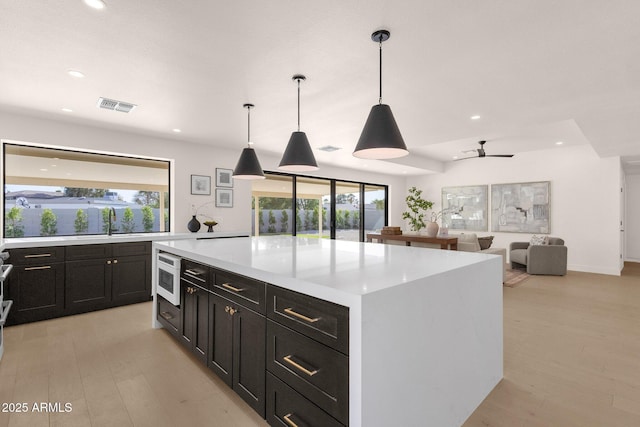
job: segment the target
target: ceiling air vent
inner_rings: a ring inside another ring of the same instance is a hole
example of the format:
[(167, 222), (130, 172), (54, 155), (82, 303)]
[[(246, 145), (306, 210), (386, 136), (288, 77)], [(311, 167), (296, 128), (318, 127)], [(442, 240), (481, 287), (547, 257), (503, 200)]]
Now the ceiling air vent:
[(121, 101), (114, 100), (106, 98), (100, 97), (98, 100), (97, 106), (100, 108), (128, 113), (136, 107), (137, 105)]
[(336, 151), (341, 149), (341, 147), (331, 146), (332, 145), (328, 145), (324, 146), (317, 149), (323, 151), (327, 152), (331, 152)]

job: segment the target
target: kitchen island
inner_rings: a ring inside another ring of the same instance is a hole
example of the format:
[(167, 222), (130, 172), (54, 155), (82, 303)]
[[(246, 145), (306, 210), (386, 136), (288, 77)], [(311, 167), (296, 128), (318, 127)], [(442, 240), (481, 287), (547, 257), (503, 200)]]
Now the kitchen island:
[[(348, 314), (348, 343), (343, 352), (348, 355), (348, 386), (348, 418), (341, 422), (353, 427), (369, 427), (394, 425), (413, 426), (433, 425), (441, 427), (461, 425), (500, 380), (503, 371), (502, 292), (502, 261), (500, 256), (397, 246), (282, 236), (155, 242), (152, 250), (167, 252), (211, 267), (266, 283), (268, 295), (291, 291), (343, 307)], [(276, 307), (275, 297), (266, 297), (267, 310)], [(157, 306), (154, 302), (153, 326), (159, 328)], [(295, 365), (310, 374), (310, 367), (299, 361)]]

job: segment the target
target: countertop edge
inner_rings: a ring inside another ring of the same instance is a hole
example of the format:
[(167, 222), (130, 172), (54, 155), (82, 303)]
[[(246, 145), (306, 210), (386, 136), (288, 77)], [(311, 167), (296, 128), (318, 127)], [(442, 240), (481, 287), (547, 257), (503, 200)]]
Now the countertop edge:
[(143, 233), (128, 235), (118, 234), (111, 236), (103, 235), (44, 237), (5, 239), (0, 240), (0, 251), (11, 249), (39, 247), (66, 246), (99, 244), (122, 243), (149, 241), (181, 240), (196, 239), (207, 239), (237, 237), (249, 237), (251, 232), (245, 231), (227, 231), (229, 232), (199, 233)]

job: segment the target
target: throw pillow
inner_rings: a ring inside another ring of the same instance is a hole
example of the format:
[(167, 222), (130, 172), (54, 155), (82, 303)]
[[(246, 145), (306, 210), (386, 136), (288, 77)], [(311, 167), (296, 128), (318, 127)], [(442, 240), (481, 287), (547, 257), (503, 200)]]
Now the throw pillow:
[(547, 245), (548, 243), (548, 236), (539, 236), (533, 235), (530, 241), (530, 245)]
[(478, 237), (478, 241), (480, 245), (481, 250), (487, 249), (491, 246), (494, 236), (487, 236), (483, 237)]

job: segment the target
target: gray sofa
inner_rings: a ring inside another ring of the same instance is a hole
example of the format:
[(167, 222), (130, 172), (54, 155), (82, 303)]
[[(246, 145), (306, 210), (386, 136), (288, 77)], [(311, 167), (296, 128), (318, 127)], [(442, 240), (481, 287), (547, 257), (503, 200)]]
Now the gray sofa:
[(487, 249), (481, 249), (478, 239), (477, 233), (463, 233), (458, 235), (452, 235), (449, 237), (458, 237), (458, 242), (457, 247), (458, 251), (475, 252), (498, 255), (501, 255), (503, 260), (503, 282), (506, 274), (506, 248), (496, 248), (490, 247)]
[(509, 249), (509, 257), (512, 269), (526, 267), (527, 273), (534, 275), (566, 275), (567, 269), (567, 248), (564, 244), (564, 239), (553, 237), (548, 237), (548, 244), (542, 245), (532, 245), (528, 242), (511, 242)]

